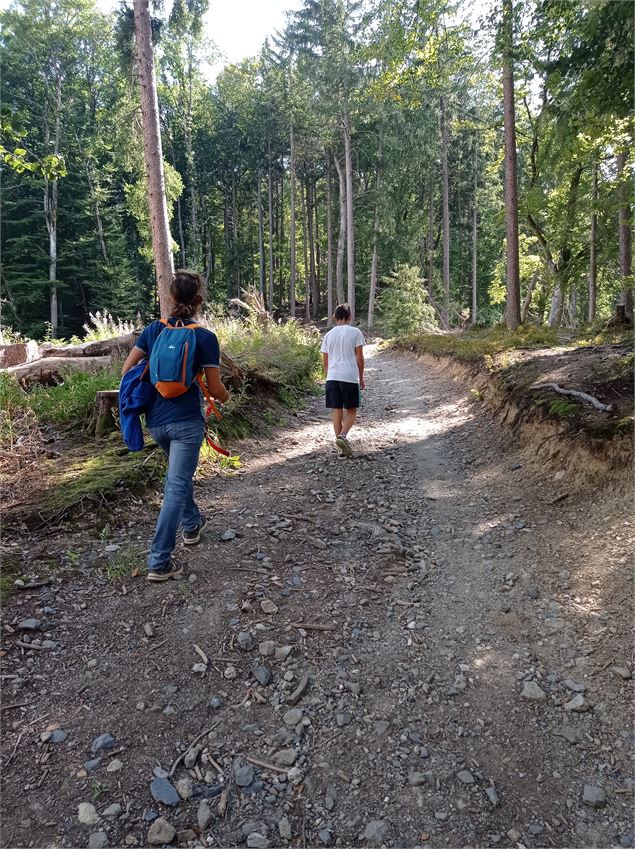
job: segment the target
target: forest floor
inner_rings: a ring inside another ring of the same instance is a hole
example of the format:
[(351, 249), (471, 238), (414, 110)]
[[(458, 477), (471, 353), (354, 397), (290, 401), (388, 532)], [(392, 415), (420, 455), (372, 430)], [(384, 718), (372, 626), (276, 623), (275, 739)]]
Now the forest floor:
[(273, 437), (241, 443), (242, 468), (235, 474), (204, 479), (196, 489), (198, 500), (211, 522), (200, 546), (177, 551), (185, 566), (184, 579), (154, 586), (143, 580), (143, 560), (160, 500), (159, 494), (118, 503), (109, 527), (98, 532), (87, 519), (36, 535), (4, 540), (23, 561), (22, 574), (48, 583), (14, 593), (5, 603), (2, 639), (2, 847), (117, 847), (169, 842), (208, 846), (448, 846), (600, 847), (633, 845), (632, 523), (628, 482), (585, 483), (569, 470), (547, 465), (442, 368), (401, 354), (369, 349), (366, 395), (351, 460), (337, 458), (320, 397)]

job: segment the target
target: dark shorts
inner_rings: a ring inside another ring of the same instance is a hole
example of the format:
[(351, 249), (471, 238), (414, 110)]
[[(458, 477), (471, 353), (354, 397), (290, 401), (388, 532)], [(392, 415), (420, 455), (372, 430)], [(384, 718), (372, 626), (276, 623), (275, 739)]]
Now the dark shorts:
[(359, 384), (349, 382), (329, 380), (325, 385), (325, 393), (326, 407), (330, 409), (355, 409), (359, 408), (361, 404), (361, 400)]

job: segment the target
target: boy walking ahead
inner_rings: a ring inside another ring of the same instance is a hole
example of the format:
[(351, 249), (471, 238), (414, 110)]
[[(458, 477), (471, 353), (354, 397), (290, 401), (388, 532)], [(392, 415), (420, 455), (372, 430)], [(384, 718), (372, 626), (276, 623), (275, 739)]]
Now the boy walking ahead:
[(360, 390), (365, 388), (364, 376), (363, 335), (359, 329), (351, 326), (351, 311), (347, 304), (337, 306), (334, 314), (335, 326), (325, 336), (321, 347), (326, 383), (325, 387), (326, 407), (331, 410), (336, 443), (340, 456), (350, 457), (352, 453), (348, 435), (355, 422), (358, 409), (360, 405)]

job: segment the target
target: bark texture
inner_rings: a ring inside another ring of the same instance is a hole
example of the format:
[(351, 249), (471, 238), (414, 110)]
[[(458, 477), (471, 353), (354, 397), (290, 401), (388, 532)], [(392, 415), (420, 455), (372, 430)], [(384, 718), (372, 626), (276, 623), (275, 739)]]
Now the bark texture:
[(508, 328), (513, 329), (521, 323), (520, 303), (519, 246), (518, 221), (517, 167), (513, 58), (513, 0), (503, 0), (503, 94), (505, 149), (505, 194), (506, 216), (506, 274), (507, 288), (506, 321)]

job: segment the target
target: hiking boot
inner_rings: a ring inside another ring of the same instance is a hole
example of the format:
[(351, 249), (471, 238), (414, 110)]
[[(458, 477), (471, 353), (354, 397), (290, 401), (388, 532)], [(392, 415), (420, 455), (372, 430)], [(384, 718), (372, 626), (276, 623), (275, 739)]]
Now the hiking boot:
[(352, 457), (352, 450), (349, 442), (345, 436), (341, 435), (336, 438), (336, 445), (338, 448), (341, 456), (348, 457)]
[(183, 573), (183, 567), (175, 562), (171, 560), (168, 565), (158, 570), (148, 570), (147, 576), (147, 580), (151, 582), (163, 582), (179, 576)]
[(206, 517), (202, 517), (199, 525), (192, 531), (183, 530), (182, 535), (183, 541), (185, 545), (195, 545), (200, 541), (202, 533), (207, 523)]

